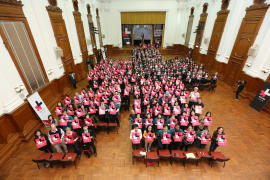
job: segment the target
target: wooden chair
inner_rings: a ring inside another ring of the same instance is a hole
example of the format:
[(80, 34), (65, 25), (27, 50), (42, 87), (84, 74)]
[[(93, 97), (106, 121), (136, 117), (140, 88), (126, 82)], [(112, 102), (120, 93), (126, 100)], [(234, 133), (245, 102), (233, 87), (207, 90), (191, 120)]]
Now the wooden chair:
[(65, 168), (65, 164), (67, 163), (74, 162), (75, 166), (76, 170), (77, 169), (76, 164), (76, 160), (77, 154), (75, 153), (66, 153), (65, 157), (61, 160), (62, 164), (63, 164), (63, 168)]
[(48, 162), (48, 161), (52, 155), (52, 153), (43, 153), (36, 159), (32, 159), (33, 162), (36, 162), (39, 169), (40, 169), (38, 162), (39, 163), (41, 163)]
[(206, 150), (196, 150), (196, 153), (199, 158), (203, 160), (204, 159), (205, 159), (209, 160), (209, 164), (210, 164), (210, 160), (214, 157), (212, 156), (210, 156)]
[(95, 126), (98, 128), (103, 128), (103, 129), (107, 128), (107, 125), (109, 125), (105, 122), (101, 122)]
[(215, 92), (215, 87), (216, 89), (217, 85), (211, 85), (213, 86), (209, 86), (209, 91), (211, 91), (211, 90)]
[[(158, 168), (159, 166), (159, 161), (160, 159), (157, 153), (158, 152), (147, 152), (146, 155), (146, 161), (152, 162), (158, 162)], [(147, 162), (146, 163), (146, 168), (147, 166)]]
[(107, 133), (108, 135), (109, 129), (116, 128), (117, 133), (118, 135), (118, 130), (117, 123), (108, 123), (107, 128)]
[(225, 156), (220, 152), (210, 152), (210, 155), (214, 157), (210, 160), (212, 160), (211, 168), (213, 164), (213, 161), (224, 162), (224, 164), (223, 169), (225, 166), (225, 162), (231, 159), (229, 158), (225, 158)]
[(56, 163), (61, 162), (62, 158), (63, 159), (65, 155), (65, 153), (54, 153), (50, 159), (47, 161), (50, 162), (50, 165), (52, 169), (52, 163)]
[(158, 154), (160, 159), (169, 159), (170, 161), (171, 167), (172, 165), (172, 160), (171, 162), (172, 156), (169, 150), (167, 149), (163, 150), (158, 150)]
[(200, 159), (200, 157), (199, 159), (193, 151), (187, 151), (183, 153), (185, 154), (183, 155), (187, 156), (185, 155), (191, 153), (196, 157), (194, 158), (188, 158), (186, 157), (184, 164), (184, 168), (185, 166), (185, 162), (197, 162), (196, 167), (198, 166), (198, 162)]
[(145, 162), (145, 156), (140, 154), (140, 152), (144, 152), (144, 150), (135, 149), (134, 151), (133, 149), (132, 156), (132, 162), (134, 166), (134, 157), (135, 159), (144, 160), (144, 164)]
[[(184, 156), (182, 151), (180, 150), (172, 150), (171, 152), (172, 156), (172, 160), (173, 159), (176, 161), (183, 161), (183, 166), (185, 166), (184, 162), (186, 158), (186, 156)], [(174, 155), (176, 154), (175, 153), (179, 154), (179, 157)]]

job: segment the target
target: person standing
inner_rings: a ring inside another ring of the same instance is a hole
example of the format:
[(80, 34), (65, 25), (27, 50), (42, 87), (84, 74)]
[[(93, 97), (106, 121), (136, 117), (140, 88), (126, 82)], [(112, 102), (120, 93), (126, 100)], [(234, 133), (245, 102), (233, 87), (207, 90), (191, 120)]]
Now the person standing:
[[(51, 129), (48, 133), (48, 137), (50, 142), (55, 148), (58, 153), (63, 153), (62, 149), (61, 148), (62, 146), (63, 148), (66, 154), (67, 152), (68, 154), (68, 150), (67, 147), (65, 143), (64, 137), (65, 133), (61, 128), (56, 128), (55, 124), (53, 124), (51, 125)], [(58, 134), (61, 140), (61, 142), (57, 144), (55, 144), (52, 142), (52, 138), (51, 136), (55, 134)]]
[(69, 77), (74, 89), (77, 89), (76, 84), (75, 73), (73, 71), (69, 73)]
[[(71, 146), (74, 152), (74, 154), (75, 152), (80, 159), (81, 155), (81, 151), (79, 147), (79, 143), (78, 140), (79, 138), (77, 134), (68, 127), (66, 129), (66, 134), (64, 135), (68, 136), (72, 136), (73, 140), (73, 143), (70, 143), (67, 145)], [(67, 144), (67, 142), (64, 143)]]
[(169, 146), (169, 144), (165, 144), (161, 143), (163, 142), (163, 134), (172, 134), (170, 130), (168, 130), (168, 125), (165, 124), (163, 127), (163, 130), (159, 130), (157, 133), (158, 141), (158, 150), (163, 149), (167, 149)]
[(238, 80), (238, 89), (237, 89), (235, 98), (237, 99), (234, 99), (238, 101), (238, 97), (239, 93), (243, 91), (243, 90), (246, 85), (247, 81), (246, 80), (240, 81), (242, 80)]
[(90, 61), (88, 56), (86, 60), (86, 64), (88, 71), (89, 73), (91, 68), (90, 65)]
[[(83, 126), (83, 132), (82, 130), (81, 134), (85, 133), (89, 133), (90, 134), (91, 142), (85, 143), (82, 141), (83, 148), (90, 151), (92, 155), (92, 151), (90, 149), (90, 145), (93, 149), (95, 157), (97, 156), (96, 145), (95, 147), (93, 140), (94, 142), (95, 133), (90, 129), (88, 127), (85, 123)], [(90, 158), (90, 155), (87, 157)]]
[(90, 63), (91, 69), (95, 68), (94, 67), (94, 61), (92, 57), (91, 56)]
[[(134, 128), (135, 129), (131, 130), (130, 135), (130, 139), (133, 140), (132, 134), (135, 133), (139, 133), (139, 137), (141, 141), (142, 137), (142, 134), (141, 129), (139, 129), (137, 124), (134, 124)], [(132, 142), (132, 146), (133, 150), (138, 149), (139, 149), (139, 145), (141, 144), (133, 144)]]
[(211, 143), (210, 147), (209, 152), (215, 151), (218, 146), (219, 148), (218, 141), (218, 135), (225, 135), (225, 133), (223, 127), (218, 127), (216, 131), (215, 130), (211, 139)]
[(177, 150), (179, 146), (180, 147), (182, 144), (182, 142), (175, 142), (175, 134), (176, 132), (180, 132), (181, 133), (182, 132), (183, 134), (183, 130), (179, 128), (181, 127), (179, 126), (181, 125), (177, 124), (176, 123), (175, 128), (171, 129), (172, 134), (172, 138), (173, 142), (172, 143), (173, 147), (172, 148), (173, 150)]

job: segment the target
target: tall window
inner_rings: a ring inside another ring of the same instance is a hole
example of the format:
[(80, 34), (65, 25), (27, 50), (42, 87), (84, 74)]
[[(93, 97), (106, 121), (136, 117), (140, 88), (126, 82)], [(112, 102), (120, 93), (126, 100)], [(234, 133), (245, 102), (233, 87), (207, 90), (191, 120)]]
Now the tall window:
[(22, 73), (28, 86), (32, 92), (33, 92), (40, 88), (46, 84), (46, 80), (38, 60), (35, 52), (24, 23), (19, 21), (0, 21), (0, 26), (16, 59), (18, 66), (19, 66)]

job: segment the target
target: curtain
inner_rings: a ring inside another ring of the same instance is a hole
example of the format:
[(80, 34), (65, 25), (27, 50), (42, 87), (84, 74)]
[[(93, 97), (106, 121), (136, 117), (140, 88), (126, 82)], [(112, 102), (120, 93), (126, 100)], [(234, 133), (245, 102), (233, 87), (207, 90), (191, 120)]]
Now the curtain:
[(130, 24), (122, 24), (122, 45), (125, 46), (126, 46), (126, 42), (130, 42), (130, 46), (132, 43), (132, 25)]
[(165, 22), (166, 12), (121, 12), (121, 24), (165, 24)]
[(153, 41), (156, 45), (156, 46), (160, 47), (163, 41), (163, 24), (154, 24), (153, 27), (153, 33), (154, 31), (153, 36)]

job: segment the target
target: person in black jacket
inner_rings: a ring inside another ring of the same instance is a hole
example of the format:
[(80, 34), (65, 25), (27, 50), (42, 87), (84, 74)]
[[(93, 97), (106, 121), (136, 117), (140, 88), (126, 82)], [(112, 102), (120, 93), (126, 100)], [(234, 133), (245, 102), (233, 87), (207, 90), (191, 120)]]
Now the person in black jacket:
[[(51, 146), (51, 144), (49, 140), (48, 139), (47, 135), (42, 133), (39, 129), (35, 131), (35, 136), (34, 141), (38, 147), (39, 140), (41, 143), (42, 141), (42, 139), (38, 139), (44, 137), (47, 145), (40, 148), (37, 150), (44, 151), (45, 153), (49, 153), (49, 152), (53, 154), (54, 154), (54, 152)], [(51, 163), (46, 162), (45, 164), (45, 162), (43, 163), (44, 167), (49, 168), (50, 164)]]
[[(95, 135), (93, 131), (90, 129), (88, 127), (85, 123), (83, 126), (83, 131), (80, 133), (84, 134), (82, 133), (88, 133), (90, 134), (91, 142), (87, 143), (84, 143), (82, 139), (82, 142), (83, 148), (90, 151), (92, 155), (92, 151), (90, 150), (90, 146), (93, 148), (95, 157), (97, 156), (96, 147), (94, 144), (94, 141), (93, 143)], [(90, 158), (90, 154), (88, 157)]]
[(238, 96), (240, 92), (242, 92), (247, 82), (246, 80), (240, 81), (242, 80), (238, 80), (238, 89), (237, 89), (235, 98), (237, 99), (234, 99), (238, 101)]

